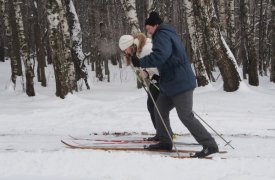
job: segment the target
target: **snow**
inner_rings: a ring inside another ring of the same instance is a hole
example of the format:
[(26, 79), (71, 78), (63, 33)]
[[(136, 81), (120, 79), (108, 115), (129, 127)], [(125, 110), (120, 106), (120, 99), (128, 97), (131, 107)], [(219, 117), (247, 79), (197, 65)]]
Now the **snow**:
[[(235, 149), (225, 146), (223, 141), (209, 129), (217, 141), (221, 150), (227, 150), (228, 154), (216, 154), (213, 160), (197, 159), (176, 159), (156, 153), (124, 152), (112, 152), (68, 149), (60, 143), (60, 139), (66, 139), (69, 135), (88, 136), (93, 133), (113, 132), (133, 132), (135, 136), (142, 136), (142, 132), (155, 133), (146, 106), (147, 94), (141, 89), (136, 89), (136, 84), (134, 76), (130, 68), (126, 67), (119, 69), (115, 66), (110, 66), (111, 76), (111, 83), (98, 82), (91, 70), (89, 80), (92, 90), (86, 90), (83, 84), (83, 91), (69, 95), (63, 100), (54, 96), (55, 91), (54, 74), (50, 65), (47, 70), (48, 87), (44, 88), (35, 80), (36, 97), (28, 97), (24, 92), (23, 94), (19, 76), (16, 91), (10, 85), (10, 62), (0, 63), (1, 76), (0, 81), (0, 180), (34, 180), (38, 179), (47, 180), (66, 180), (70, 179), (85, 180), (97, 179), (104, 180), (124, 180), (129, 179), (144, 180), (160, 179), (158, 180), (176, 179), (247, 180), (275, 180), (275, 100), (275, 85), (270, 83), (267, 77), (261, 77), (260, 86), (256, 87), (248, 86), (246, 80), (242, 82), (238, 91), (229, 93), (222, 90), (221, 77), (216, 83), (203, 88), (196, 88), (194, 95), (194, 111), (198, 114), (227, 140), (231, 140)], [(177, 141), (196, 142), (180, 122), (174, 109), (170, 114), (173, 132), (183, 135), (177, 137)], [(200, 150), (202, 148), (197, 146), (192, 149)]]

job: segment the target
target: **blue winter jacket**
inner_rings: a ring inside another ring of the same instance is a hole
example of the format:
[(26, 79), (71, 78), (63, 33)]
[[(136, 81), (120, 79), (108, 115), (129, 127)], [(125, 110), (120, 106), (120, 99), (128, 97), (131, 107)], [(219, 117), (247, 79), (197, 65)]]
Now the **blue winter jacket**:
[(168, 25), (162, 24), (156, 29), (152, 37), (153, 43), (152, 53), (140, 59), (140, 64), (142, 68), (157, 67), (159, 71), (160, 75), (160, 89), (162, 94), (168, 96), (173, 96), (179, 93), (188, 91), (193, 90), (196, 86), (196, 80), (190, 64), (187, 57), (182, 43), (174, 28)]

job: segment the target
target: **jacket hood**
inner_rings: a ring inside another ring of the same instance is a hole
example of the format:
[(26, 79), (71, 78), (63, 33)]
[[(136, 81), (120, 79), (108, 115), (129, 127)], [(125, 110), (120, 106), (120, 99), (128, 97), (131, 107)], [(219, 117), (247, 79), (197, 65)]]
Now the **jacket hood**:
[(159, 31), (163, 31), (174, 34), (177, 34), (175, 28), (174, 28), (171, 26), (166, 24), (162, 24), (158, 26), (158, 27), (152, 36), (153, 39), (154, 37), (154, 35)]

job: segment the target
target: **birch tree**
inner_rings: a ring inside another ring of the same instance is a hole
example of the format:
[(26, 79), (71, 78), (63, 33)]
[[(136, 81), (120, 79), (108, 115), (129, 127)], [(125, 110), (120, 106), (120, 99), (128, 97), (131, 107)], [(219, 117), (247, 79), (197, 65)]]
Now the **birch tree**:
[(236, 91), (239, 87), (240, 81), (241, 81), (236, 61), (233, 55), (227, 45), (221, 34), (219, 27), (219, 26), (215, 12), (214, 7), (213, 1), (202, 1), (196, 0), (192, 2), (195, 4), (196, 3), (198, 8), (199, 6), (200, 8), (200, 18), (204, 20), (206, 26), (206, 30), (207, 36), (209, 39), (210, 45), (211, 47), (218, 66), (220, 70), (224, 83), (223, 88), (224, 86), (224, 90), (229, 92)]
[(71, 58), (71, 52), (69, 47), (70, 41), (68, 27), (64, 9), (63, 8), (61, 0), (48, 0), (47, 5), (47, 16), (49, 24), (49, 35), (50, 45), (52, 53), (53, 65), (55, 73), (56, 83), (56, 96), (63, 98), (70, 92), (72, 93), (76, 86), (75, 85), (74, 78), (75, 80), (73, 64)]
[[(4, 62), (5, 60), (5, 50), (4, 45), (5, 47), (4, 36), (4, 29), (3, 24), (5, 24), (1, 21), (4, 19), (1, 18), (0, 21), (0, 61)], [(3, 17), (1, 11), (0, 9), (0, 17), (1, 17)], [(0, 8), (2, 7), (0, 4)]]
[(11, 71), (11, 80), (13, 84), (14, 89), (15, 89), (17, 76), (22, 76), (23, 72), (22, 71), (22, 67), (20, 54), (19, 49), (20, 49), (19, 42), (18, 33), (16, 25), (15, 12), (13, 5), (13, 1), (3, 0), (1, 0), (1, 8), (4, 24), (5, 34), (7, 42), (7, 56), (10, 57)]
[(220, 13), (219, 14), (220, 29), (222, 33), (224, 35), (228, 34), (227, 33), (226, 17), (226, 12), (227, 8), (226, 3), (227, 0), (219, 0), (219, 8), (218, 12), (216, 10), (216, 13)]
[[(121, 0), (122, 5), (129, 23), (131, 31), (131, 35), (132, 34), (139, 32), (140, 32), (139, 24), (137, 16), (136, 8), (136, 4), (135, 0)], [(142, 84), (137, 78), (137, 88), (142, 88)]]
[(148, 14), (153, 11), (155, 10), (156, 5), (155, 4), (157, 3), (156, 0), (147, 0), (149, 1), (145, 1), (147, 2), (147, 6), (146, 9)]
[(206, 69), (207, 74), (210, 81), (215, 82), (215, 79), (212, 73), (212, 72), (215, 68), (213, 51), (212, 50), (211, 46), (209, 46), (210, 42), (207, 31), (206, 26), (204, 19), (200, 18), (201, 12), (200, 6), (197, 5), (199, 4), (193, 3), (192, 4), (196, 30), (197, 42), (198, 48), (200, 51), (201, 56)]
[(220, 1), (214, 0), (215, 5), (216, 9), (215, 11), (216, 11), (218, 18), (219, 23), (220, 21), (220, 28), (221, 32), (233, 54), (235, 55), (235, 1), (233, 0), (218, 0)]
[(258, 50), (258, 66), (259, 74), (262, 76), (267, 76), (267, 74), (270, 58), (269, 54), (270, 55), (269, 51), (271, 42), (270, 32), (271, 12), (271, 1), (269, 0), (260, 0), (258, 4), (254, 5), (256, 6), (256, 11), (255, 9), (256, 13), (259, 8), (256, 20), (255, 30), (256, 44), (257, 42), (256, 47)]
[(121, 11), (116, 7), (118, 6), (116, 0), (112, 0), (112, 4), (108, 6), (108, 22), (111, 24), (108, 26), (113, 28), (110, 28), (110, 32), (111, 36), (110, 35), (111, 43), (111, 61), (113, 65), (119, 65), (119, 68), (122, 68), (122, 64), (121, 60), (120, 51), (117, 45), (117, 43), (121, 34), (122, 31), (120, 23), (116, 23), (120, 21), (119, 15), (119, 11)]
[(14, 86), (15, 86), (16, 82), (16, 79), (18, 75), (20, 75), (19, 71), (18, 66), (17, 60), (14, 52), (12, 38), (12, 28), (10, 22), (9, 13), (7, 8), (8, 6), (7, 2), (9, 1), (7, 0), (2, 0), (0, 1), (1, 5), (1, 16), (3, 17), (4, 25), (3, 29), (4, 29), (5, 34), (7, 42), (7, 52), (9, 53), (6, 55), (10, 57), (11, 71), (11, 80)]
[(275, 0), (272, 0), (272, 30), (273, 28), (272, 35), (272, 50), (271, 65), (271, 70), (270, 81), (274, 83), (275, 83)]
[(259, 32), (258, 36), (259, 40), (259, 50), (258, 54), (259, 56), (258, 60), (259, 60), (258, 64), (259, 74), (262, 75), (263, 75), (264, 71), (264, 52), (263, 54), (264, 50), (264, 39), (263, 41), (264, 37), (264, 21), (263, 23), (264, 19), (263, 14), (264, 9), (263, 4), (263, 0), (260, 0), (259, 5), (260, 6), (259, 9), (260, 9), (259, 16)]
[(67, 70), (67, 80), (69, 84), (70, 90), (71, 93), (73, 90), (77, 90), (77, 86), (75, 76), (75, 69), (73, 61), (71, 52), (72, 44), (69, 28), (69, 26), (67, 16), (67, 9), (65, 4), (65, 0), (57, 0), (59, 11), (60, 21), (60, 25), (62, 33), (63, 42), (64, 48), (63, 47), (64, 56), (66, 60)]
[(195, 18), (193, 12), (193, 5), (192, 0), (184, 0), (185, 5), (186, 9), (187, 19), (188, 28), (191, 42), (193, 54), (193, 62), (196, 74), (196, 75), (198, 86), (204, 86), (210, 83), (206, 72), (202, 57), (198, 42), (198, 38), (196, 29)]
[(72, 0), (65, 0), (67, 10), (67, 14), (69, 25), (70, 32), (72, 41), (72, 60), (73, 60), (76, 73), (76, 81), (77, 81), (82, 78), (84, 79), (87, 89), (90, 89), (90, 87), (88, 83), (88, 74), (87, 69), (85, 65), (85, 61), (86, 57), (83, 52), (82, 45), (82, 33), (79, 21), (78, 16), (76, 12), (75, 7)]
[(244, 46), (240, 48), (242, 48), (242, 54), (243, 70), (244, 78), (246, 78), (245, 74), (248, 74), (248, 81), (250, 85), (258, 86), (259, 84), (258, 74), (257, 65), (257, 56), (255, 47), (254, 36), (254, 27), (255, 26), (251, 25), (251, 21), (249, 11), (249, 7), (248, 0), (242, 0), (244, 1), (240, 1), (240, 15), (242, 19), (241, 22), (242, 26), (241, 29), (242, 33), (241, 34), (242, 40), (241, 45)]
[(226, 20), (227, 28), (227, 41), (228, 45), (230, 48), (233, 54), (235, 55), (235, 38), (236, 38), (235, 33), (235, 2), (234, 0), (228, 0), (227, 2), (227, 6), (228, 8)]
[(36, 59), (38, 63), (37, 68), (37, 78), (40, 83), (41, 81), (41, 85), (45, 88), (47, 84), (45, 70), (46, 65), (46, 61), (45, 57), (46, 55), (44, 49), (42, 37), (43, 35), (43, 31), (41, 28), (41, 23), (40, 25), (41, 19), (41, 18), (39, 15), (39, 10), (41, 10), (42, 9), (38, 7), (37, 0), (33, 0), (32, 2), (32, 6), (34, 22), (34, 27), (35, 45), (36, 55)]
[(28, 96), (35, 96), (35, 93), (33, 83), (34, 74), (33, 72), (32, 63), (30, 59), (29, 50), (29, 49), (24, 32), (24, 30), (22, 14), (20, 5), (22, 4), (22, 0), (14, 0), (13, 3), (14, 9), (15, 11), (16, 25), (18, 33), (18, 36), (20, 48), (20, 54), (23, 62), (24, 62), (26, 81), (26, 92)]
[(140, 32), (140, 31), (137, 15), (136, 8), (136, 4), (135, 0), (121, 0), (121, 2), (123, 6), (126, 16), (128, 20), (129, 26), (130, 24), (131, 34), (137, 33), (135, 32)]

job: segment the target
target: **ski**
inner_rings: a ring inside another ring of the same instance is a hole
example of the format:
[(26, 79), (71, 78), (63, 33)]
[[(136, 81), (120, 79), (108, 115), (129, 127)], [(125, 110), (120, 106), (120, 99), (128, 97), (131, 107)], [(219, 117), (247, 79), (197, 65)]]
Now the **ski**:
[(115, 143), (120, 144), (126, 144), (130, 143), (139, 144), (146, 144), (157, 143), (153, 141), (141, 140), (136, 140), (120, 139), (99, 139), (85, 138), (75, 137), (70, 135), (68, 136), (74, 140), (82, 140), (91, 141), (100, 142), (108, 144), (108, 143), (112, 144), (110, 143), (117, 144)]
[[(134, 140), (124, 139), (107, 139), (85, 138), (77, 137), (69, 135), (69, 137), (73, 139), (74, 140), (81, 140), (92, 141), (97, 142), (93, 144), (154, 144), (158, 142), (159, 141), (149, 141), (145, 139), (138, 139)], [(197, 143), (193, 143), (179, 142), (175, 142), (177, 141), (173, 142), (177, 145), (191, 145), (195, 146), (200, 144)]]
[[(193, 157), (189, 156), (185, 156), (179, 155), (181, 156), (169, 156), (173, 158), (184, 159), (190, 158), (193, 159), (209, 159), (210, 160), (214, 158), (214, 157), (209, 156), (198, 158)], [(222, 157), (219, 159), (227, 159), (223, 157)]]
[[(95, 146), (87, 145), (75, 144), (69, 143), (63, 140), (61, 140), (62, 143), (69, 147), (73, 149), (84, 149), (97, 150), (114, 151), (142, 151), (159, 152), (172, 152), (177, 153), (175, 152), (184, 153), (195, 153), (199, 151), (191, 150), (185, 150), (181, 149), (175, 150), (174, 149), (170, 150), (154, 150), (154, 151), (146, 149), (145, 147), (108, 147), (104, 146), (104, 147)], [(225, 151), (221, 151), (218, 153), (228, 153)]]
[[(101, 147), (78, 145), (74, 145), (70, 143), (66, 142), (62, 140), (60, 141), (68, 147), (74, 149), (83, 149), (96, 150), (113, 151), (135, 151), (139, 152), (143, 151), (152, 152), (158, 152), (175, 153), (176, 151), (177, 150), (170, 150), (172, 151), (164, 150), (150, 151), (150, 150), (143, 148), (136, 148), (118, 147)], [(195, 158), (190, 156), (192, 155), (180, 155), (176, 156), (172, 154), (160, 154), (163, 155), (165, 157), (169, 157), (181, 159), (185, 159), (189, 158), (196, 159), (212, 159), (214, 158), (210, 156), (199, 158)], [(198, 151), (188, 150), (184, 150), (180, 149), (182, 150), (178, 150), (179, 153), (186, 153), (191, 154), (196, 152)], [(222, 152), (218, 152), (221, 153), (227, 153), (224, 151)], [(227, 159), (225, 158), (220, 158), (223, 159)]]
[[(71, 148), (76, 149), (83, 149), (100, 150), (104, 150), (109, 151), (107, 150), (118, 151), (149, 151), (149, 150), (145, 148), (133, 147), (102, 147), (87, 145), (81, 145), (79, 144), (75, 145), (71, 143), (66, 142), (63, 140), (61, 140), (61, 142)], [(189, 150), (178, 150), (178, 152), (187, 153), (194, 153), (197, 151)], [(160, 150), (157, 152), (177, 152), (174, 150), (169, 151), (167, 150)]]

